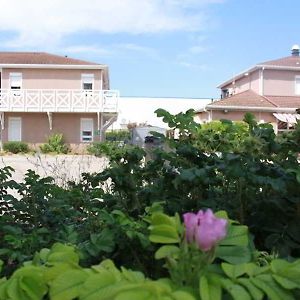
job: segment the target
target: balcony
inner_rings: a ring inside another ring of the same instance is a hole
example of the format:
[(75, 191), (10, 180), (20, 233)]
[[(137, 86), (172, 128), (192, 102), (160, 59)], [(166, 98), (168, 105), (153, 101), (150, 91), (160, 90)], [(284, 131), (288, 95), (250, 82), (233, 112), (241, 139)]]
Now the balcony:
[(96, 112), (117, 113), (118, 109), (119, 91), (113, 90), (72, 90), (38, 89), (0, 89), (0, 112)]

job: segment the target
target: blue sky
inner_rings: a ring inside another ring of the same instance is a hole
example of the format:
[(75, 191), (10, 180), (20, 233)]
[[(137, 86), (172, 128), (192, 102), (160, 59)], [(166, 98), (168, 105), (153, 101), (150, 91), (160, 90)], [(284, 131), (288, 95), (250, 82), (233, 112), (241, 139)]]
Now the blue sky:
[(45, 51), (93, 61), (108, 64), (110, 68), (111, 88), (120, 90), (122, 96), (184, 97), (205, 98), (218, 97), (219, 93), (215, 86), (233, 75), (257, 63), (289, 55), (291, 46), (300, 43), (300, 24), (299, 19), (300, 1), (248, 0), (90, 0), (84, 1), (72, 0), (1, 0), (0, 23), (0, 51)]

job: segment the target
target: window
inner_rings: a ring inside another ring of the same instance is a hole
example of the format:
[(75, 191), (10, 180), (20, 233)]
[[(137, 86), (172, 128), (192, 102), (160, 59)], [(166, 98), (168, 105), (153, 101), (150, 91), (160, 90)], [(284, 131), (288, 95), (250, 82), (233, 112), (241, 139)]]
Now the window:
[(8, 141), (21, 141), (21, 118), (19, 117), (9, 117), (8, 122)]
[(296, 95), (300, 95), (300, 76), (296, 76), (295, 79), (295, 93)]
[(94, 82), (94, 74), (82, 74), (82, 89), (85, 90), (93, 90)]
[(82, 118), (81, 121), (81, 142), (92, 142), (93, 140), (93, 119), (86, 118)]
[(22, 73), (10, 73), (10, 88), (13, 89), (21, 89), (22, 87)]

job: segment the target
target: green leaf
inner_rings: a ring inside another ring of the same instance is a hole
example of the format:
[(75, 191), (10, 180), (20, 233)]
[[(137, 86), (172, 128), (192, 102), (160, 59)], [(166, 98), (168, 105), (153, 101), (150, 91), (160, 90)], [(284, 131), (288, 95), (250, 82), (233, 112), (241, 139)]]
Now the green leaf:
[(43, 277), (43, 273), (41, 268), (33, 266), (27, 266), (17, 270), (12, 276), (7, 287), (7, 293), (12, 299), (21, 300), (41, 300), (48, 290), (45, 282)]
[(221, 286), (219, 283), (219, 282), (214, 281), (214, 282), (211, 280), (212, 278), (209, 273), (207, 276), (204, 275), (200, 277), (199, 285), (199, 289), (201, 300), (221, 300), (222, 294)]
[(176, 224), (176, 223), (173, 217), (171, 217), (163, 213), (159, 212), (155, 213), (151, 216), (151, 224), (152, 226), (157, 225), (166, 225), (175, 226)]
[(235, 279), (240, 276), (246, 273), (246, 264), (232, 265), (233, 264), (223, 263), (222, 262), (221, 266), (226, 275), (232, 279)]
[(158, 243), (168, 244), (177, 243), (181, 240), (180, 239), (177, 231), (176, 228), (168, 225), (158, 225), (156, 226), (150, 227), (150, 234), (149, 238), (151, 242)]
[(274, 275), (273, 273), (273, 277), (283, 288), (288, 289), (295, 289), (300, 288), (299, 279), (299, 278), (294, 281), (288, 278), (283, 277), (278, 275)]
[(227, 262), (233, 264), (239, 264), (246, 263), (251, 261), (251, 252), (249, 248), (248, 247), (238, 246), (217, 246), (215, 256), (222, 259)]
[(82, 284), (84, 283), (88, 276), (88, 275), (85, 271), (81, 270), (70, 270), (65, 272), (59, 276), (51, 283), (50, 284), (50, 298), (53, 300), (71, 300), (77, 298), (79, 295)]
[[(176, 291), (172, 293), (172, 297), (176, 300), (196, 300), (190, 293), (183, 291)], [(129, 299), (132, 300), (134, 299)], [(216, 300), (218, 300), (217, 298)]]
[(248, 290), (251, 295), (253, 299), (258, 300), (262, 300), (264, 295), (262, 291), (255, 286), (249, 279), (250, 278), (238, 278), (237, 281), (239, 284), (243, 286)]
[(250, 278), (251, 282), (257, 287), (263, 291), (268, 296), (270, 300), (283, 300), (281, 299), (288, 300), (294, 300), (294, 298), (290, 292), (290, 291), (284, 289), (280, 287), (272, 277), (272, 275), (268, 274), (262, 274), (264, 275), (259, 275), (254, 278)]
[(222, 279), (221, 281), (223, 288), (227, 290), (230, 294), (234, 300), (251, 300), (251, 297), (247, 291), (243, 286), (236, 284), (229, 279)]
[[(132, 290), (120, 292), (114, 299), (117, 300), (131, 300), (135, 299), (142, 300), (151, 300), (155, 298), (152, 297), (152, 293), (150, 291), (141, 289), (134, 289)], [(96, 300), (96, 298), (94, 299)]]
[(117, 282), (114, 275), (108, 271), (104, 270), (101, 271), (101, 272), (90, 276), (81, 287), (79, 298), (81, 300), (106, 300), (113, 299), (113, 297), (116, 293), (118, 289), (113, 285)]
[(249, 242), (248, 232), (248, 228), (247, 226), (239, 225), (229, 225), (227, 234), (226, 238), (221, 241), (219, 245), (234, 246), (247, 246)]
[(156, 251), (155, 256), (156, 259), (161, 259), (167, 257), (173, 257), (177, 258), (180, 251), (180, 250), (177, 246), (171, 245), (166, 245), (161, 247)]

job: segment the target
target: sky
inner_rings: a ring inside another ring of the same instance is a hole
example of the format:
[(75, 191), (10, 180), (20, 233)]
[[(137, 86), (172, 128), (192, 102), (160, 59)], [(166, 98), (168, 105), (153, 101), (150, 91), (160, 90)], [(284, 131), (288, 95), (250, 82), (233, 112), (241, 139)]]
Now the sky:
[(290, 50), (293, 44), (300, 44), (299, 0), (129, 0), (0, 0), (0, 51), (43, 51), (109, 65), (111, 89), (118, 89), (123, 96), (206, 98), (219, 98), (219, 92), (215, 86), (257, 63), (290, 55)]

